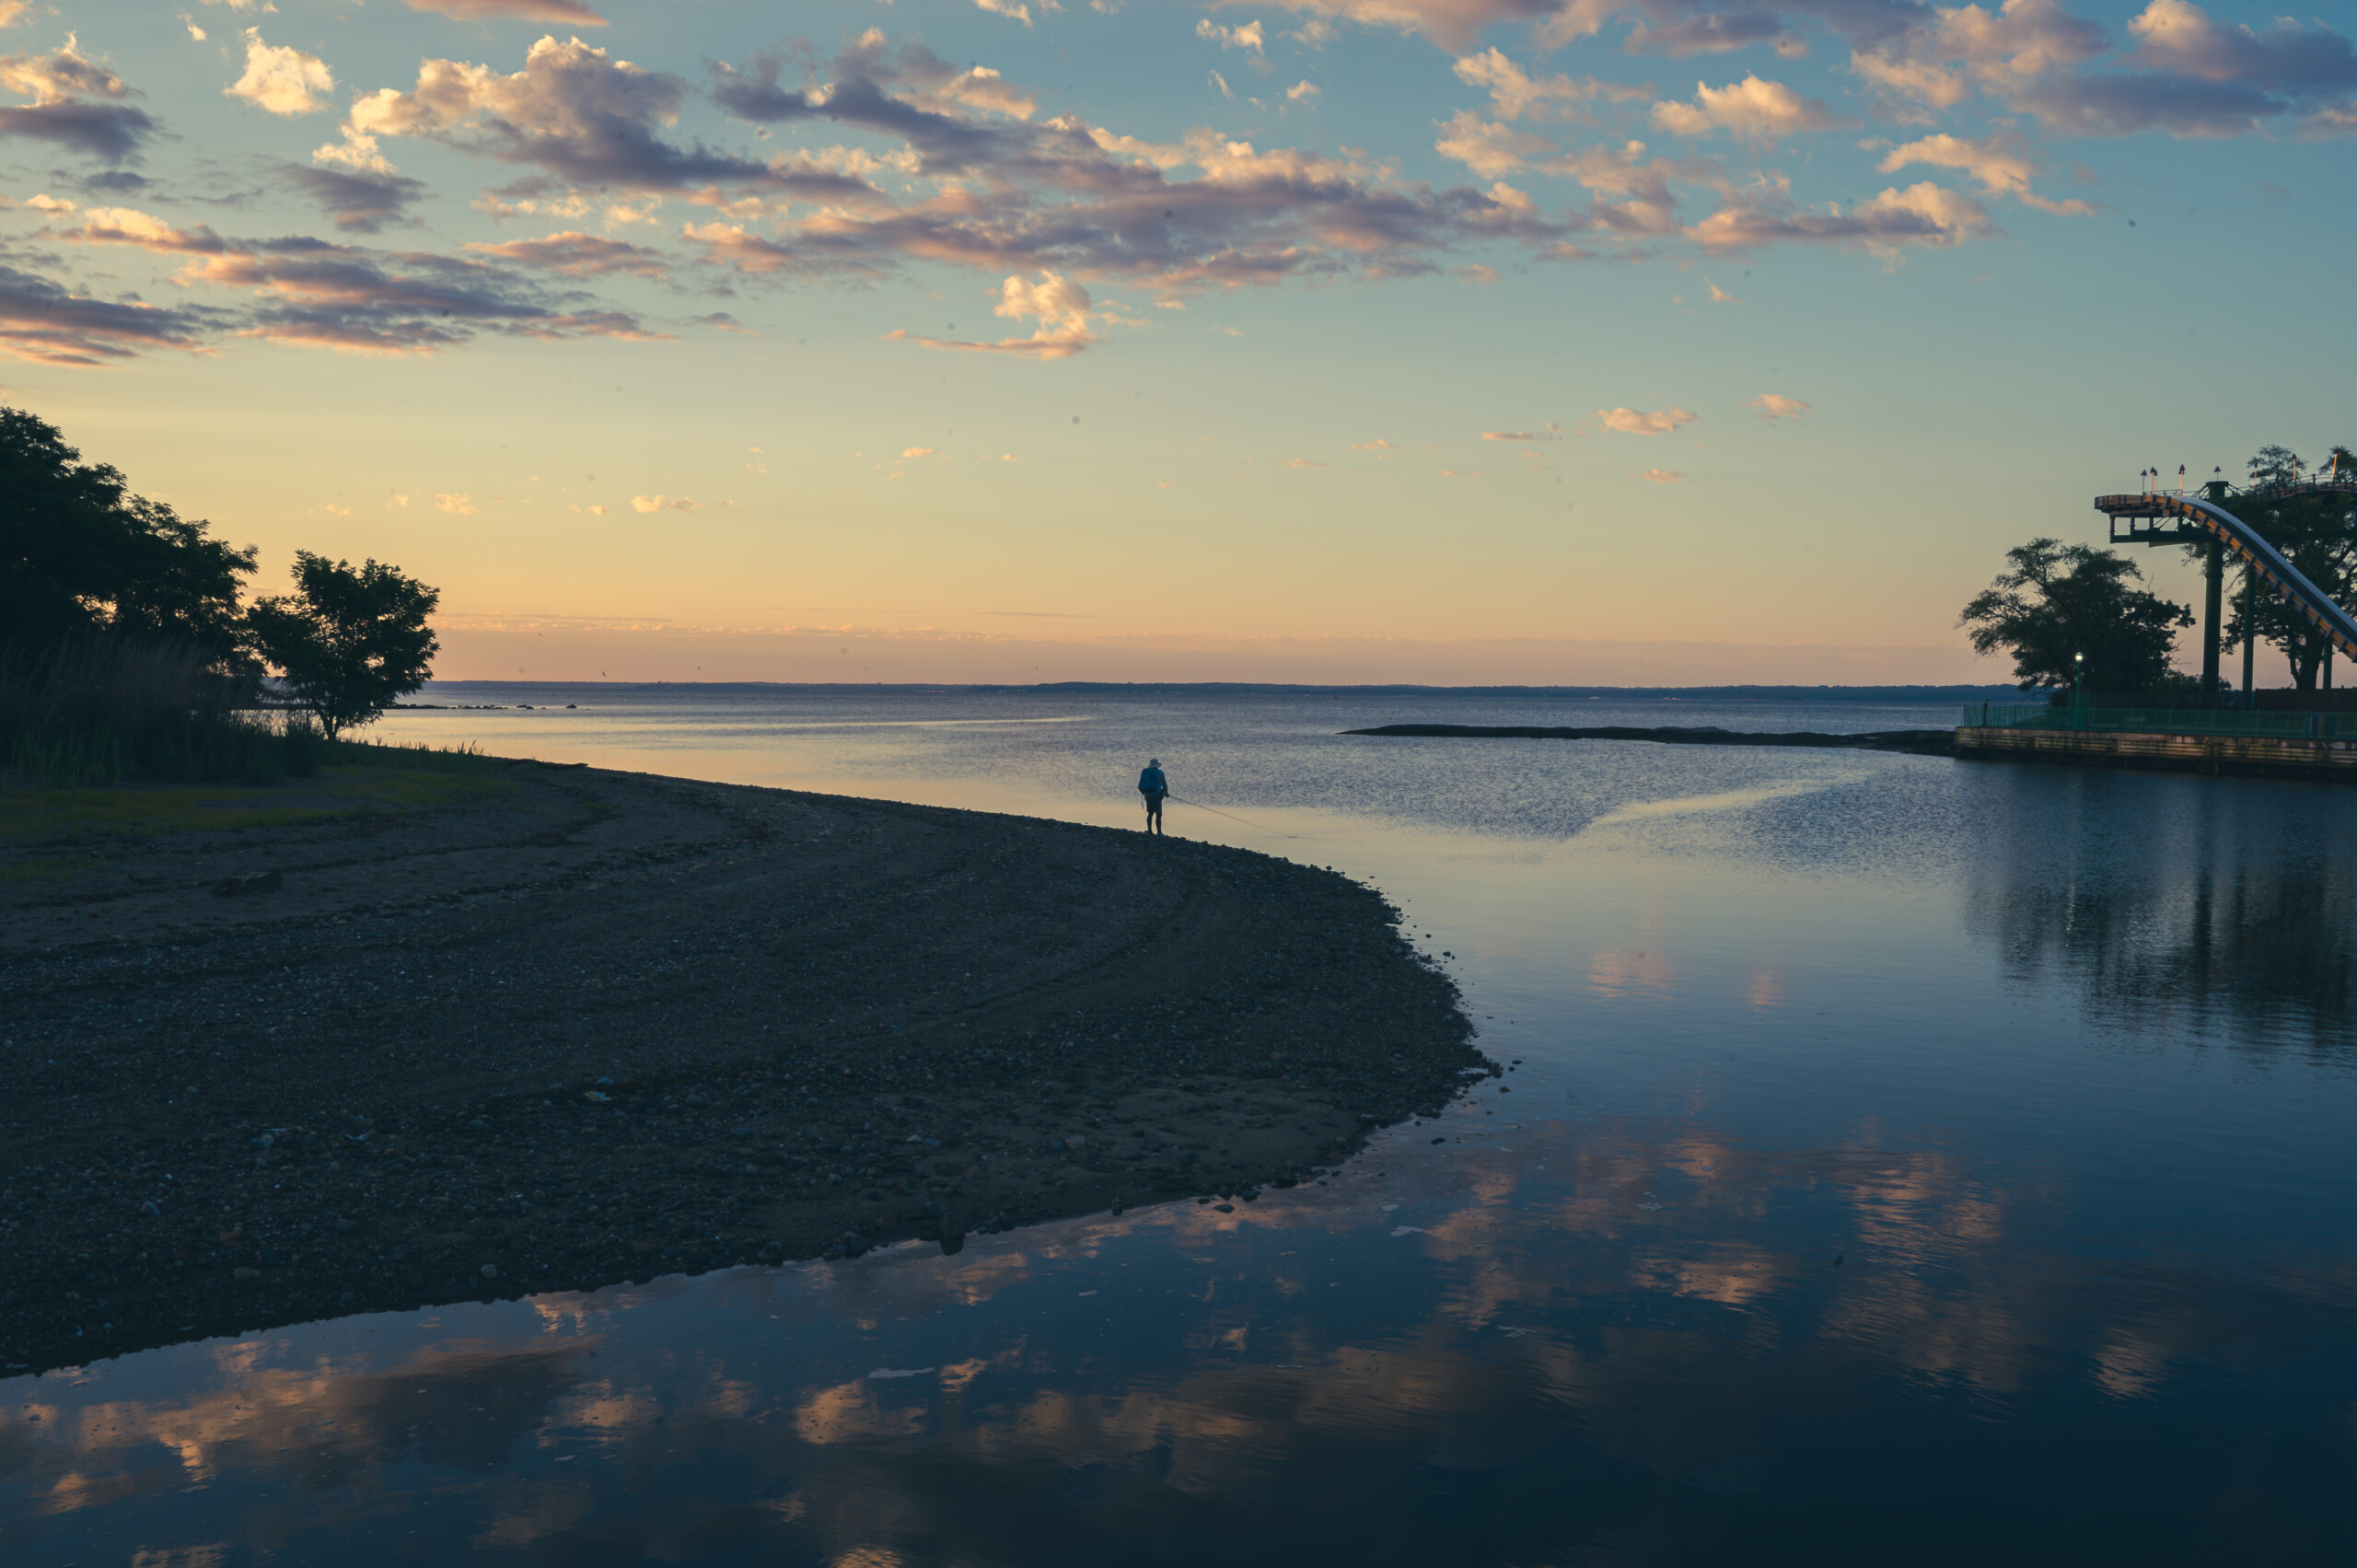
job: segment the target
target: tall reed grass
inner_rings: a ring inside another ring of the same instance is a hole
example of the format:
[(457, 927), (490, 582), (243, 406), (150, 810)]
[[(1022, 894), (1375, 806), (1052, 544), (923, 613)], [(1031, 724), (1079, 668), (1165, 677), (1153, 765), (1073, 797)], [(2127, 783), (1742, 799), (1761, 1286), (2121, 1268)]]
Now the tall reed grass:
[(113, 784), (130, 777), (178, 782), (269, 782), (314, 774), (325, 758), (326, 740), (305, 717), (257, 709), (255, 683), (213, 670), (203, 649), (176, 642), (90, 636), (68, 640), (42, 652), (17, 648), (0, 653), (0, 784), (59, 787)]

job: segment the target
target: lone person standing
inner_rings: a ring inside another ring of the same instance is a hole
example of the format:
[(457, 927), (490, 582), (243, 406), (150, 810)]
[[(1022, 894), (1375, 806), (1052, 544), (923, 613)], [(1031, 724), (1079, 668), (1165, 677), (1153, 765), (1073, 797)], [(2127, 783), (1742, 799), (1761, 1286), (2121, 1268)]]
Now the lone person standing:
[(1156, 759), (1150, 759), (1148, 764), (1142, 772), (1137, 787), (1144, 799), (1148, 831), (1159, 835), (1162, 831), (1163, 801), (1169, 793), (1166, 777)]

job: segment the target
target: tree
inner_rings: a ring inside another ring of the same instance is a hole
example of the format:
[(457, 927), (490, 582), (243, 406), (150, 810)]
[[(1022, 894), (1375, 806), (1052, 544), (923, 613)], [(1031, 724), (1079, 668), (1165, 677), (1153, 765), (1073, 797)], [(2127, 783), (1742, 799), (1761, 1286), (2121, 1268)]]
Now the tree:
[(377, 717), (400, 697), (417, 691), (430, 676), (430, 661), (439, 645), (426, 621), (438, 602), (438, 592), (392, 567), (370, 560), (356, 571), (346, 563), (299, 551), (293, 573), (296, 593), (257, 601), (247, 617), (250, 645), (282, 676), (286, 688), (331, 736)]
[[(2357, 509), (2347, 494), (2293, 494), (2286, 488), (2299, 482), (2305, 465), (2291, 449), (2272, 444), (2261, 447), (2247, 465), (2250, 484), (2227, 505), (2258, 531), (2330, 598), (2346, 607), (2357, 589)], [(2295, 689), (2314, 690), (2330, 645), (2325, 634), (2263, 583), (2252, 614), (2240, 595), (2221, 637), (2228, 645), (2237, 644), (2253, 632), (2285, 653)], [(2320, 470), (2337, 467), (2341, 473), (2357, 472), (2357, 460), (2345, 447), (2336, 446)]]
[(0, 645), (41, 654), (76, 633), (115, 632), (194, 643), (215, 668), (241, 668), (238, 600), (241, 577), (255, 571), (255, 553), (210, 538), (208, 523), (180, 517), (170, 506), (130, 494), (122, 473), (110, 466), (85, 464), (55, 426), (21, 409), (0, 408)]
[(2121, 690), (2152, 690), (2176, 681), (2171, 661), (2176, 629), (2192, 623), (2191, 610), (2136, 587), (2142, 575), (2131, 563), (2110, 552), (2040, 537), (2006, 552), (2013, 566), (1963, 609), (1958, 624), (1971, 628), (1970, 642), (1979, 655), (2011, 651), (2021, 689), (2069, 687), (2078, 677), (2082, 654), (2086, 684)]

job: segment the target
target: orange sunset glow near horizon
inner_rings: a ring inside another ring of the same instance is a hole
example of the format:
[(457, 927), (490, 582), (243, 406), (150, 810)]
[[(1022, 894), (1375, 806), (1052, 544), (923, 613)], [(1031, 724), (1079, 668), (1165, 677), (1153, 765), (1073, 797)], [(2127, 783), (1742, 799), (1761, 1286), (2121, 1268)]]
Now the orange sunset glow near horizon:
[[(2179, 0), (1731, 6), (1706, 0), (1286, 0), (1265, 6), (957, 3), (681, 7), (654, 0), (412, 0), (404, 6), (207, 0), (168, 15), (122, 2), (1, 7), (5, 400), (55, 422), (85, 454), (263, 557), (256, 591), (277, 591), (296, 549), (391, 562), (441, 589), (441, 679), (1604, 684), (2002, 682), (2004, 661), (1973, 657), (1955, 617), (2026, 538), (2101, 539), (2089, 499), (2150, 467), (2230, 475), (2266, 441), (2309, 453), (2348, 438), (2349, 326), (2338, 309), (2357, 56), (2336, 26)], [(2137, 552), (2154, 587), (2190, 603), (2199, 580), (2175, 552)]]

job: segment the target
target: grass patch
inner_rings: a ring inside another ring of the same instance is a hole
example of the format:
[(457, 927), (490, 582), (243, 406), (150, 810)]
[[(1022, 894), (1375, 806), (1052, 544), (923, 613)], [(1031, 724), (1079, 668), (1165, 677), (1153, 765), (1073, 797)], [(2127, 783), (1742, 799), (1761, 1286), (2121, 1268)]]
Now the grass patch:
[[(504, 775), (505, 762), (467, 753), (461, 765), (420, 761), (414, 749), (353, 746), (351, 751), (397, 753), (392, 757), (332, 762), (309, 780), (270, 785), (161, 784), (0, 791), (0, 843), (16, 845), (294, 826), (344, 818), (384, 816), (479, 801), (517, 792), (521, 784)], [(8, 880), (32, 879), (48, 874), (26, 868), (53, 864), (52, 858), (17, 863), (6, 870)], [(463, 754), (425, 753), (444, 760)]]
[(457, 748), (438, 749), (422, 743), (412, 745), (386, 744), (352, 740), (321, 741), (323, 762), (331, 765), (373, 765), (389, 768), (484, 776), (501, 775), (516, 760), (485, 756), (471, 742)]

